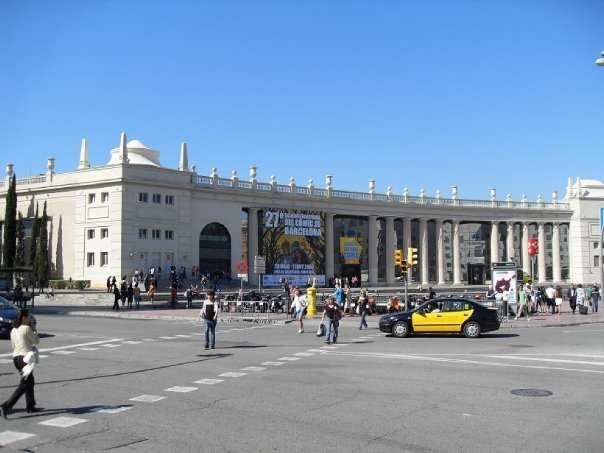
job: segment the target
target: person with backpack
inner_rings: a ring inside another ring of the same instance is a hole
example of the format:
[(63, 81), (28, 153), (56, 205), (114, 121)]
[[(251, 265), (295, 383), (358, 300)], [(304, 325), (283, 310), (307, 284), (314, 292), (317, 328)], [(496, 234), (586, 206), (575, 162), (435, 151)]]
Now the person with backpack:
[(206, 350), (215, 348), (215, 333), (218, 314), (218, 304), (215, 299), (215, 294), (213, 290), (209, 290), (207, 293), (207, 297), (204, 301), (201, 308), (200, 317), (204, 320), (205, 326), (205, 348)]
[(338, 335), (339, 322), (342, 317), (341, 307), (336, 302), (334, 297), (330, 297), (324, 310), (322, 318), (322, 322), (326, 318), (329, 320), (329, 324), (326, 341), (324, 341), (328, 344), (336, 344)]

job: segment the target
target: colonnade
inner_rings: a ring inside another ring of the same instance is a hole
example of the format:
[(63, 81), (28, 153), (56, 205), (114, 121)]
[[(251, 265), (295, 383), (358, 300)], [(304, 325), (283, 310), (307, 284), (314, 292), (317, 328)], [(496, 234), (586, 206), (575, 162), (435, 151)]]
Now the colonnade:
[[(384, 218), (385, 230), (386, 285), (395, 283), (395, 268), (393, 258), (397, 243), (395, 220), (401, 219), (403, 224), (403, 249), (406, 258), (408, 248), (412, 246), (411, 241), (411, 220), (419, 220), (419, 243), (413, 245), (418, 249), (419, 263), (418, 276), (415, 280), (424, 285), (434, 283), (440, 285), (446, 284), (445, 234), (444, 227), (445, 223), (451, 223), (453, 281), (453, 285), (462, 285), (460, 245), (461, 224), (465, 222), (460, 219), (401, 217), (368, 215), (368, 279), (370, 283), (378, 283), (378, 237), (380, 229), (377, 222)], [(523, 272), (530, 274), (531, 261), (528, 248), (529, 225), (538, 224), (538, 237), (539, 247), (537, 256), (538, 278), (540, 283), (546, 283), (545, 234), (545, 224), (549, 223), (553, 225), (552, 238), (552, 273), (554, 282), (561, 282), (560, 231), (560, 223), (555, 222), (515, 221), (491, 221), (490, 254), (491, 262), (510, 261), (514, 258), (515, 243), (514, 238), (514, 224), (522, 224), (521, 250)], [(325, 273), (328, 278), (335, 276), (334, 213), (325, 213)], [(258, 208), (248, 208), (248, 263), (252, 282), (257, 281), (253, 275), (253, 260), (258, 251)], [(431, 220), (435, 222), (436, 242), (436, 281), (431, 282), (429, 276), (429, 251), (428, 224)], [(499, 255), (500, 223), (507, 226), (505, 256)], [(410, 280), (413, 276), (410, 271), (408, 277)]]

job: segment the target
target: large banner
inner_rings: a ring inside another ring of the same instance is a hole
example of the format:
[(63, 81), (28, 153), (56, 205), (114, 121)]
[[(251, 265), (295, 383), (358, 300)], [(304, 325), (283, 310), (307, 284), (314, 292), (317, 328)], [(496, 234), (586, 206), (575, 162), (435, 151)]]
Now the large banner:
[(350, 236), (344, 236), (340, 238), (340, 253), (343, 259), (343, 264), (348, 265), (360, 265), (361, 261), (362, 253), (363, 249), (359, 238)]
[(263, 285), (268, 286), (278, 286), (283, 279), (287, 279), (290, 285), (306, 285), (309, 280), (316, 279), (317, 285), (325, 285), (325, 214), (320, 212), (283, 209), (265, 209), (262, 236), (263, 248), (263, 254), (266, 260), (266, 273), (263, 277)]

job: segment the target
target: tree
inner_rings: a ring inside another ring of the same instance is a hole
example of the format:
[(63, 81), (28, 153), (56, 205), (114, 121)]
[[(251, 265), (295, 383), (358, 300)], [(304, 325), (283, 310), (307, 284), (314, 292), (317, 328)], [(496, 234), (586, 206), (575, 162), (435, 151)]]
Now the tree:
[[(33, 222), (32, 229), (29, 258), (29, 262), (32, 267), (35, 271), (35, 258), (36, 254), (37, 242), (39, 235), (39, 226), (40, 224), (39, 219), (38, 208), (38, 204), (36, 203), (35, 217)], [(35, 280), (35, 273), (34, 278)]]
[(47, 206), (45, 201), (42, 216), (40, 220), (39, 238), (37, 242), (36, 257), (35, 256), (34, 273), (39, 287), (45, 287), (48, 282), (49, 267), (48, 256), (48, 237), (47, 224), (48, 220), (47, 211)]
[(16, 189), (16, 177), (13, 173), (6, 196), (6, 203), (4, 220), (3, 251), (3, 266), (6, 268), (14, 268), (16, 247), (16, 210), (17, 206)]
[(18, 215), (18, 219), (16, 225), (16, 244), (15, 263), (14, 263), (16, 267), (21, 267), (25, 265), (25, 234), (23, 220), (21, 213), (19, 211)]

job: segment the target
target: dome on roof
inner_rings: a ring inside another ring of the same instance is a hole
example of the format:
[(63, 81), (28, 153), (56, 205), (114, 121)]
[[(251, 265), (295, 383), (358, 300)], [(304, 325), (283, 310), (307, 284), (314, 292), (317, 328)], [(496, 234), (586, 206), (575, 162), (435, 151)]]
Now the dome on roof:
[(128, 149), (150, 149), (150, 148), (139, 140), (135, 139), (134, 140), (130, 140), (127, 144)]
[[(129, 141), (127, 144), (128, 154), (128, 159), (130, 164), (141, 165), (148, 165), (156, 167), (161, 167), (159, 159), (160, 155), (159, 151), (150, 148), (139, 140), (134, 139)], [(111, 158), (107, 165), (120, 164), (121, 162), (120, 155), (121, 151), (119, 147), (117, 147), (111, 150)]]
[(580, 180), (582, 188), (583, 187), (589, 186), (594, 187), (600, 187), (604, 186), (604, 183), (601, 181), (593, 179), (582, 179)]

